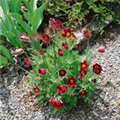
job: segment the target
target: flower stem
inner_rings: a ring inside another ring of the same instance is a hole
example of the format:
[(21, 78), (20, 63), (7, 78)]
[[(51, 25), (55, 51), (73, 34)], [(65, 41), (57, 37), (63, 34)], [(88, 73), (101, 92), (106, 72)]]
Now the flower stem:
[(17, 65), (17, 67), (26, 72), (29, 73), (28, 71), (21, 67), (22, 66)]

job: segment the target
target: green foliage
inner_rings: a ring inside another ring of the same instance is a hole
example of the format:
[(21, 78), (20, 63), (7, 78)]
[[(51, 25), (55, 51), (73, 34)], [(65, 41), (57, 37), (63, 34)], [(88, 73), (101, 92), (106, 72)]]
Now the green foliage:
[(4, 67), (3, 66), (7, 65), (8, 61), (9, 60), (5, 57), (1, 55), (0, 56), (0, 67)]
[(9, 10), (9, 6), (7, 0), (0, 0), (0, 7), (1, 5), (3, 10), (6, 14)]
[(9, 4), (11, 12), (14, 13), (19, 13), (20, 7), (21, 9), (21, 4), (22, 0), (10, 0)]
[(120, 15), (116, 16), (116, 21), (119, 26), (120, 24)]
[(38, 51), (38, 49), (39, 51), (41, 47), (39, 41), (31, 41), (32, 43), (32, 47), (36, 50)]
[[(43, 18), (43, 12), (46, 7), (46, 3), (44, 3), (39, 7), (37, 7), (37, 0), (32, 0), (29, 2), (25, 0), (0, 0), (0, 32), (0, 36), (2, 36), (6, 37), (7, 41), (11, 43), (13, 45), (19, 47), (23, 47), (23, 43), (20, 39), (20, 34), (22, 33), (26, 33), (32, 38), (37, 31), (38, 28), (42, 22)], [(21, 7), (22, 3), (26, 7), (27, 11), (22, 10)], [(22, 15), (23, 13), (23, 17)]]
[(0, 5), (0, 12), (1, 10), (0, 17), (0, 27), (1, 25), (0, 30), (0, 36), (5, 36), (8, 42), (9, 41), (12, 45), (20, 47), (23, 47), (23, 45), (22, 41), (19, 40), (19, 32), (16, 28), (15, 22), (14, 22), (12, 18), (11, 13), (9, 13), (10, 10), (8, 6), (9, 6), (9, 4), (7, 0), (3, 1), (4, 0), (0, 0), (1, 4)]
[[(42, 22), (43, 18), (43, 12), (46, 7), (46, 3), (43, 3), (40, 7), (36, 9), (35, 5), (34, 4), (32, 5), (31, 4), (32, 4), (31, 2), (28, 4), (26, 5), (30, 7), (30, 4), (31, 6), (32, 10), (32, 13), (30, 8), (30, 11), (28, 8), (28, 12), (22, 11), (24, 16), (26, 19), (26, 21), (27, 19), (30, 24), (32, 26), (30, 28), (34, 35), (36, 33), (38, 28)], [(33, 5), (34, 5), (34, 7), (32, 7)], [(30, 33), (29, 35), (31, 35)], [(28, 31), (28, 28), (27, 29)]]
[[(65, 23), (63, 24), (69, 25), (73, 27), (79, 27), (83, 26), (91, 20), (93, 19), (94, 15), (98, 15), (98, 17), (96, 19), (99, 25), (99, 31), (102, 32), (103, 30), (104, 21), (109, 20), (111, 20), (114, 16), (118, 15), (115, 13), (114, 6), (120, 4), (120, 0), (68, 0), (70, 1), (62, 0), (49, 0), (49, 2), (48, 6), (46, 10), (46, 15), (47, 17), (49, 13), (50, 17), (51, 15), (64, 21)], [(43, 4), (41, 3), (47, 0), (39, 0), (39, 5)]]
[(0, 54), (1, 52), (0, 59), (0, 67), (2, 67), (6, 65), (7, 65), (8, 61), (11, 61), (9, 62), (14, 63), (14, 61), (11, 53), (10, 52), (5, 46), (1, 45), (0, 46)]

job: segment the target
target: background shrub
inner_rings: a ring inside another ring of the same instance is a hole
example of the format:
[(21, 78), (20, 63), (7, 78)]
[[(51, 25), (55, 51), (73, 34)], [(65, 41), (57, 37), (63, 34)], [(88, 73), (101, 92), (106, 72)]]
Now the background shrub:
[[(46, 18), (47, 18), (49, 14), (50, 17), (53, 16), (62, 20), (63, 22), (64, 20), (64, 24), (68, 26), (68, 25), (73, 27), (79, 28), (83, 26), (87, 23), (92, 19), (94, 19), (94, 15), (97, 15), (96, 19), (99, 25), (99, 30), (102, 31), (103, 27), (103, 23), (105, 20), (109, 20), (113, 18), (113, 16), (117, 16), (117, 13), (115, 11), (116, 6), (120, 4), (120, 0), (50, 0), (48, 1), (49, 3), (45, 13)], [(40, 5), (47, 0), (39, 0), (38, 5)]]

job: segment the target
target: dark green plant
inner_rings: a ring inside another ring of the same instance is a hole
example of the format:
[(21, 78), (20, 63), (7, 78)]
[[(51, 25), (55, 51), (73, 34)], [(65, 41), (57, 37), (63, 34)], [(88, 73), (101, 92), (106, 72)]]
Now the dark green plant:
[[(115, 10), (113, 9), (114, 7), (115, 6), (120, 4), (120, 0), (68, 0), (70, 1), (64, 0), (49, 0), (49, 2), (48, 6), (46, 10), (46, 15), (55, 16), (55, 17), (60, 19), (64, 21), (64, 24), (75, 27), (78, 27), (76, 28), (83, 26), (88, 23), (88, 22), (94, 18), (94, 15), (97, 15), (96, 19), (98, 23), (99, 27), (99, 31), (102, 32), (103, 32), (104, 21), (113, 19), (114, 16), (116, 16)], [(43, 4), (41, 3), (47, 0), (39, 0), (39, 5)]]

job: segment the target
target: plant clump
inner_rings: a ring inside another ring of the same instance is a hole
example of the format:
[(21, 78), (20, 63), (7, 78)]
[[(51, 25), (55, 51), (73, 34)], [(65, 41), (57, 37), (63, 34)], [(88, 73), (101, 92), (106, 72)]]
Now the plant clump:
[[(54, 19), (50, 19), (50, 28), (52, 29), (50, 34), (49, 35), (45, 34), (41, 35), (41, 39), (42, 41), (41, 46), (45, 45), (47, 46), (42, 48), (45, 52), (41, 55), (36, 55), (34, 51), (32, 54), (31, 59), (26, 59), (26, 66), (27, 68), (30, 64), (32, 66), (32, 70), (30, 71), (28, 76), (29, 78), (29, 82), (33, 89), (32, 88), (32, 93), (35, 94), (38, 100), (39, 105), (44, 106), (48, 105), (50, 110), (51, 115), (57, 115), (61, 116), (72, 109), (72, 108), (77, 106), (78, 102), (90, 102), (91, 99), (94, 94), (94, 91), (97, 85), (97, 84), (96, 80), (98, 75), (101, 73), (102, 69), (101, 65), (97, 63), (92, 64), (91, 61), (92, 51), (90, 51), (89, 46), (87, 48), (84, 55), (80, 55), (79, 56), (78, 51), (73, 50), (74, 46), (75, 46), (74, 43), (71, 38), (72, 38), (72, 30), (69, 28), (65, 27), (65, 28), (61, 27), (62, 23), (61, 22)], [(91, 37), (91, 31), (86, 29), (83, 33), (85, 38), (88, 43)]]

